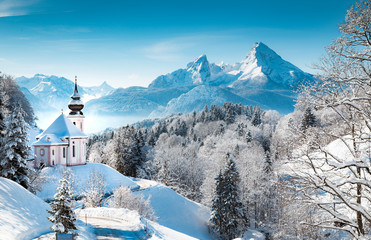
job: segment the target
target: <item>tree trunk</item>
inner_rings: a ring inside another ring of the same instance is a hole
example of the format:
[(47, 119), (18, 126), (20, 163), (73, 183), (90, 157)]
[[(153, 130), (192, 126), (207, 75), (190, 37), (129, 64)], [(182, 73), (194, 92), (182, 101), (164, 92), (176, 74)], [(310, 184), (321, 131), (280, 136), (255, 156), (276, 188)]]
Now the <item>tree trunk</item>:
[[(363, 226), (363, 224), (361, 212), (357, 211), (357, 223), (359, 230), (360, 234), (363, 235), (365, 234)], [(361, 184), (358, 183), (357, 186), (357, 202), (360, 206), (361, 204), (361, 191), (362, 189)], [(359, 166), (357, 169), (357, 173), (360, 177), (361, 172)]]

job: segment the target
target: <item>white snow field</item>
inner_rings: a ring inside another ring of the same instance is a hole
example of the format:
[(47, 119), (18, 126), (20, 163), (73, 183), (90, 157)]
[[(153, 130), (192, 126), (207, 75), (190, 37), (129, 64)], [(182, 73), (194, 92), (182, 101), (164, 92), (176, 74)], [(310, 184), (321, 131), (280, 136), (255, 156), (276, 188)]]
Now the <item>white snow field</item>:
[[(82, 194), (83, 190), (86, 186), (91, 172), (94, 171), (102, 173), (105, 179), (106, 183), (106, 187), (105, 192), (110, 193), (112, 192), (121, 185), (128, 187), (132, 189), (137, 189), (140, 187), (130, 179), (124, 176), (112, 168), (106, 165), (97, 163), (87, 163), (86, 165), (76, 166), (66, 168), (72, 170), (76, 184), (74, 188), (74, 193), (78, 196)], [(37, 193), (37, 196), (45, 200), (52, 199), (54, 195), (59, 184), (58, 180), (62, 178), (65, 167), (60, 166), (56, 167), (47, 167), (42, 170), (42, 174), (50, 179), (43, 187), (42, 191)]]
[[(137, 194), (143, 194), (145, 198), (151, 197), (151, 205), (155, 212), (155, 214), (158, 218), (157, 223), (166, 227), (193, 237), (198, 239), (205, 240), (210, 239), (208, 232), (207, 222), (210, 217), (209, 209), (202, 205), (185, 198), (169, 188), (163, 185), (153, 181), (145, 180), (144, 183), (149, 187), (141, 191), (136, 191)], [(141, 185), (143, 180), (139, 180), (138, 184)]]
[(103, 207), (101, 208), (93, 208), (79, 209), (75, 212), (81, 220), (87, 219), (88, 224), (91, 224), (94, 228), (97, 239), (143, 239), (158, 240), (162, 239), (175, 240), (196, 240), (194, 238), (160, 225), (154, 222), (142, 218), (137, 212), (121, 208), (120, 209)]
[(28, 191), (18, 184), (10, 180), (0, 177), (0, 240), (28, 240), (50, 231), (51, 224), (46, 217), (50, 216), (47, 212), (49, 205), (39, 198)]

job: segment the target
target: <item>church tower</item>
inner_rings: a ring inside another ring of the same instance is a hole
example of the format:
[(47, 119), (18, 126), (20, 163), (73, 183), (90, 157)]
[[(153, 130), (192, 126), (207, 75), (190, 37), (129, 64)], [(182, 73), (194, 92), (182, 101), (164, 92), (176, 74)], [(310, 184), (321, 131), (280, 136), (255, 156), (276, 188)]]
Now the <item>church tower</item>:
[(81, 111), (84, 107), (84, 103), (79, 99), (81, 98), (78, 92), (77, 85), (77, 76), (75, 76), (75, 87), (73, 95), (71, 96), (72, 100), (71, 99), (68, 105), (68, 108), (71, 110), (68, 116), (67, 116), (76, 127), (82, 132), (84, 132), (84, 118), (85, 118), (82, 111)]

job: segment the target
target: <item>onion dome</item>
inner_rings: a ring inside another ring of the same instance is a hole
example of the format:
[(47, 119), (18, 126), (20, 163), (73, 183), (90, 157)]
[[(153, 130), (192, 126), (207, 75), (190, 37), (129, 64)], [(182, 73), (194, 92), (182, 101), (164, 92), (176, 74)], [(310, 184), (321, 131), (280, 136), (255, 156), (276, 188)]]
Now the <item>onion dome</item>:
[(81, 111), (84, 107), (84, 103), (79, 99), (81, 98), (78, 92), (77, 85), (77, 77), (75, 77), (75, 87), (73, 95), (71, 96), (72, 100), (69, 102), (68, 106), (71, 111), (69, 114), (70, 115), (83, 115), (82, 111)]

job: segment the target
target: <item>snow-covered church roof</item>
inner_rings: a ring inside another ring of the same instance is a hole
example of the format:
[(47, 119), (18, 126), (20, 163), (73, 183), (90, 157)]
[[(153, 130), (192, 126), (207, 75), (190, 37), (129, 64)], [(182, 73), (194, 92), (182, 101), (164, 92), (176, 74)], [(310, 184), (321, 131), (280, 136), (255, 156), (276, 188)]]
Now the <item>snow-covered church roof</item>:
[(36, 137), (37, 141), (32, 144), (35, 145), (56, 145), (65, 143), (61, 139), (68, 138), (87, 138), (87, 135), (79, 130), (63, 113), (47, 128), (47, 129), (37, 136)]

